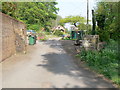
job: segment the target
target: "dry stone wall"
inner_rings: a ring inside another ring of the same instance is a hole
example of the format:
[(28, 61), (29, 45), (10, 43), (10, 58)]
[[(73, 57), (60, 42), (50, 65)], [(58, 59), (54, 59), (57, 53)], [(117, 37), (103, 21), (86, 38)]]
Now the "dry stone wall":
[(1, 43), (2, 47), (2, 60), (4, 60), (17, 52), (20, 52), (25, 51), (26, 45), (26, 28), (25, 24), (7, 15), (0, 12), (2, 16), (2, 20), (0, 20), (0, 23), (2, 23), (2, 45)]
[(100, 35), (85, 35), (83, 41), (82, 40), (84, 48), (87, 50), (98, 50), (99, 36)]

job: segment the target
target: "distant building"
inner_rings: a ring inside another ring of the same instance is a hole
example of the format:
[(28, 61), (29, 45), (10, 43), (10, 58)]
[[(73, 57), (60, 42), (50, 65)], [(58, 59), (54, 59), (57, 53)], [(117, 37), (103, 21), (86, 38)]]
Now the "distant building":
[(78, 30), (78, 28), (73, 25), (71, 25), (70, 28), (72, 30)]
[(59, 30), (65, 32), (65, 28), (63, 26), (59, 25), (57, 26), (52, 28), (52, 32), (53, 31)]

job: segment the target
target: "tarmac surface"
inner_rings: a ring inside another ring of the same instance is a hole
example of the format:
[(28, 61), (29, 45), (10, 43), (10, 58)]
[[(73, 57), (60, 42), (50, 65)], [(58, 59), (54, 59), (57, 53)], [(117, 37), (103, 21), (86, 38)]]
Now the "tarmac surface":
[(62, 43), (61, 45), (60, 41), (55, 39), (56, 40), (50, 40), (43, 42), (37, 42), (37, 44), (32, 46), (29, 46), (28, 48), (27, 54), (24, 54), (20, 53), (9, 58), (2, 62), (2, 87), (5, 88), (113, 88), (113, 85), (96, 76), (95, 74), (82, 68), (78, 68), (76, 64), (74, 62), (72, 56), (67, 53), (63, 48)]

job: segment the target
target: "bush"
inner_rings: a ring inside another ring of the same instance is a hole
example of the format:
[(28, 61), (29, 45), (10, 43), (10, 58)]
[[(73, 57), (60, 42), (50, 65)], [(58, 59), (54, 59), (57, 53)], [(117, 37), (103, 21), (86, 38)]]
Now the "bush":
[(64, 35), (62, 34), (64, 33), (59, 30), (56, 30), (54, 34), (55, 35), (60, 36)]
[(118, 59), (119, 61), (118, 54), (118, 45), (117, 41), (111, 40), (110, 40), (106, 47), (103, 49), (99, 51), (88, 51), (82, 50), (82, 51), (79, 56), (81, 59), (82, 60), (86, 62), (87, 64), (88, 65), (93, 69), (99, 73), (102, 74), (113, 81), (115, 83), (120, 85), (120, 78), (118, 74), (119, 74), (118, 71), (119, 66), (118, 65)]
[(30, 30), (32, 30), (39, 31), (41, 26), (37, 24), (29, 24), (27, 28)]
[(96, 32), (97, 36), (98, 34), (100, 38), (100, 41), (109, 41), (110, 37), (109, 32), (106, 30), (101, 30), (97, 28)]

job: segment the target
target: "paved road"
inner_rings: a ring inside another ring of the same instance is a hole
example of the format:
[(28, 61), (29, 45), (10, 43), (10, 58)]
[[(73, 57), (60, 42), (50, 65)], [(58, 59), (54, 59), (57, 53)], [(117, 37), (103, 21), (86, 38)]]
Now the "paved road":
[(56, 40), (49, 40), (46, 42), (40, 42), (33, 46), (28, 47), (30, 48), (30, 49), (26, 55), (22, 54), (14, 56), (6, 60), (2, 63), (3, 67), (3, 75), (2, 84), (3, 88), (84, 88), (82, 87), (87, 88), (87, 87), (91, 88), (98, 87), (96, 88), (105, 87), (113, 87), (112, 84), (110, 84), (100, 78), (96, 77), (93, 73), (83, 69), (81, 68), (80, 70), (73, 62), (73, 58), (66, 53), (62, 48), (62, 45)]

